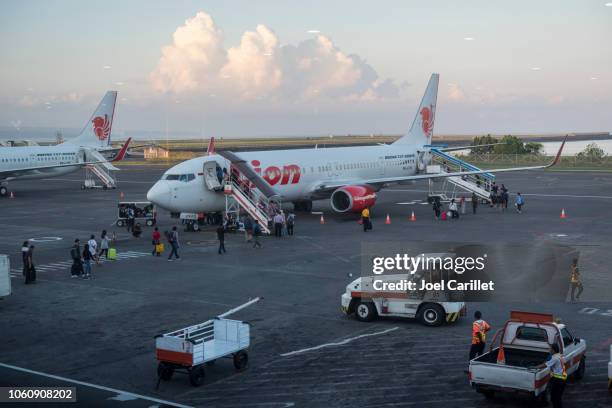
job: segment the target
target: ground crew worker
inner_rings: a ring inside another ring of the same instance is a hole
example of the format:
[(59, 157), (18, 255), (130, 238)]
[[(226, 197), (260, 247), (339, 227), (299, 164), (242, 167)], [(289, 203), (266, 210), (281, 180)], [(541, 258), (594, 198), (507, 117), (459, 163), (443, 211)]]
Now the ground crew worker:
[(564, 391), (567, 378), (567, 375), (564, 357), (560, 353), (559, 344), (555, 343), (551, 345), (552, 354), (549, 360), (538, 367), (540, 368), (549, 367), (551, 374), (550, 387), (551, 397), (551, 401), (553, 405), (553, 408), (562, 408), (562, 395)]
[(477, 213), (478, 201), (478, 196), (474, 193), (472, 193), (471, 201), (473, 214), (475, 215)]
[(225, 227), (221, 224), (220, 223), (216, 231), (217, 232), (217, 236), (219, 243), (218, 254), (226, 253), (225, 244), (224, 246), (225, 236)]
[(363, 227), (364, 232), (366, 232), (370, 229), (372, 229), (370, 218), (370, 214), (369, 209), (367, 207), (362, 210), (361, 215)]
[(478, 356), (482, 354), (484, 350), (486, 341), (486, 333), (492, 328), (487, 322), (482, 319), (482, 314), (480, 311), (476, 311), (474, 314), (475, 321), (473, 322), (472, 329), (472, 339), (470, 351), (469, 356), (469, 360), (471, 360)]
[[(579, 270), (577, 264), (579, 259), (575, 258), (572, 263), (570, 276), (571, 292), (571, 302), (579, 300), (580, 296), (583, 291), (583, 287)], [(576, 289), (578, 289), (578, 292), (575, 296)]]

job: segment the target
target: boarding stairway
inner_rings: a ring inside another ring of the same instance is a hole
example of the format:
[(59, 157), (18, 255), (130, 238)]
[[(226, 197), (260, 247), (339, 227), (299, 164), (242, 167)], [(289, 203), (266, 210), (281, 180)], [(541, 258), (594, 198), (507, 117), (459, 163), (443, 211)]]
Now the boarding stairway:
[[(223, 182), (223, 191), (225, 195), (226, 205), (225, 214), (229, 217), (233, 214), (237, 220), (241, 209), (250, 215), (253, 219), (257, 220), (263, 232), (267, 234), (271, 233), (272, 218), (281, 208), (281, 198), (279, 194), (237, 154), (230, 151), (219, 151), (218, 154), (228, 160), (231, 164), (228, 176)], [(204, 173), (210, 184), (214, 184), (213, 175), (213, 163), (204, 163)]]
[(271, 210), (275, 204), (256, 189), (251, 189), (247, 187), (248, 180), (236, 180), (232, 178), (224, 183), (224, 192), (226, 199), (226, 214), (239, 213), (240, 208), (248, 213), (254, 220), (257, 220), (263, 232), (267, 234), (271, 233), (270, 227), (273, 215)]
[[(120, 170), (114, 166), (101, 154), (97, 151), (93, 150), (87, 150), (86, 155), (87, 161), (92, 162), (96, 162), (98, 163), (90, 164), (85, 166), (85, 180), (83, 186), (84, 189), (95, 188), (112, 189), (116, 188), (116, 178), (113, 172)], [(97, 184), (98, 180), (101, 184)]]
[[(455, 198), (459, 190), (473, 193), (481, 199), (490, 202), (490, 192), (492, 183), (495, 181), (495, 175), (491, 173), (483, 173), (481, 174), (468, 174), (461, 176), (457, 176), (445, 177), (441, 188), (438, 187), (435, 180), (430, 180), (430, 195), (436, 195), (441, 197), (443, 201), (449, 201), (450, 197)], [(481, 169), (455, 157), (432, 147), (431, 151), (432, 164), (436, 164), (439, 168), (439, 173), (481, 171)]]

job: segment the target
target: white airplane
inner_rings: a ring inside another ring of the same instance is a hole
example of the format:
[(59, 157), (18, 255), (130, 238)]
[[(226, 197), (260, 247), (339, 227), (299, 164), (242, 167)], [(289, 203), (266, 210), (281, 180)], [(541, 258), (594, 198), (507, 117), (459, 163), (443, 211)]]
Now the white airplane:
[[(188, 212), (194, 213), (223, 211), (225, 207), (224, 193), (215, 187), (216, 168), (238, 168), (258, 190), (265, 190), (266, 195), (279, 195), (285, 202), (292, 201), (297, 210), (311, 211), (313, 200), (330, 199), (331, 207), (336, 212), (358, 212), (375, 204), (377, 191), (386, 186), (419, 180), (515, 171), (542, 169), (555, 165), (558, 161), (565, 142), (561, 146), (554, 160), (548, 165), (525, 167), (426, 174), (426, 168), (431, 160), (431, 139), (434, 125), (439, 75), (433, 73), (409, 132), (390, 145), (240, 152), (242, 153), (220, 152), (182, 162), (166, 171), (147, 193), (148, 200), (173, 213)], [(470, 148), (469, 147), (438, 149), (438, 151), (449, 151)]]
[[(119, 150), (110, 146), (112, 125), (117, 95), (117, 91), (109, 91), (105, 95), (91, 117), (77, 137), (59, 145), (45, 146), (0, 147), (0, 196), (6, 196), (8, 192), (7, 185), (9, 181), (47, 178), (61, 176), (78, 170), (85, 166), (108, 161), (102, 154)], [(122, 160), (124, 156), (131, 139), (130, 137), (113, 159), (113, 162)]]

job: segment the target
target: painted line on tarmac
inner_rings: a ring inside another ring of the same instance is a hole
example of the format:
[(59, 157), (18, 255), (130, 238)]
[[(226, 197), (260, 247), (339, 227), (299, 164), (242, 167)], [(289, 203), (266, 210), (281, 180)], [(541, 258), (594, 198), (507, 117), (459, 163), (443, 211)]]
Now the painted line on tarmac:
[(174, 407), (185, 408), (193, 408), (190, 406), (177, 403), (165, 400), (163, 400), (147, 396), (133, 393), (109, 387), (94, 384), (68, 378), (51, 374), (45, 373), (11, 365), (2, 363), (0, 363), (0, 367), (2, 367), (31, 374), (37, 375), (62, 381), (68, 382), (74, 384), (81, 385), (110, 392), (118, 394), (116, 397), (130, 396), (137, 399), (141, 399), (157, 403), (169, 405)]
[(285, 357), (303, 353), (305, 352), (318, 350), (323, 348), (344, 345), (361, 338), (370, 337), (385, 334), (396, 330), (400, 328), (396, 326), (392, 328), (384, 330), (380, 332), (369, 333), (363, 334), (337, 342), (327, 343), (316, 346), (310, 348), (306, 348), (286, 353), (280, 354), (280, 356)]

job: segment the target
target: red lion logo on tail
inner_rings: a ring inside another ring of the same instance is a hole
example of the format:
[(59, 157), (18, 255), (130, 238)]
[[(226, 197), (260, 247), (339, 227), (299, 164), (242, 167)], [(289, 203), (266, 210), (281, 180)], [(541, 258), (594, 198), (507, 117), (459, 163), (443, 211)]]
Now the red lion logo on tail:
[(422, 123), (422, 128), (424, 133), (429, 137), (431, 137), (434, 123), (434, 118), (433, 107), (431, 104), (430, 107), (423, 107), (420, 112)]
[(99, 140), (103, 141), (107, 139), (110, 134), (111, 130), (111, 123), (108, 118), (108, 115), (105, 114), (104, 117), (96, 116), (92, 121), (94, 134), (98, 137)]

